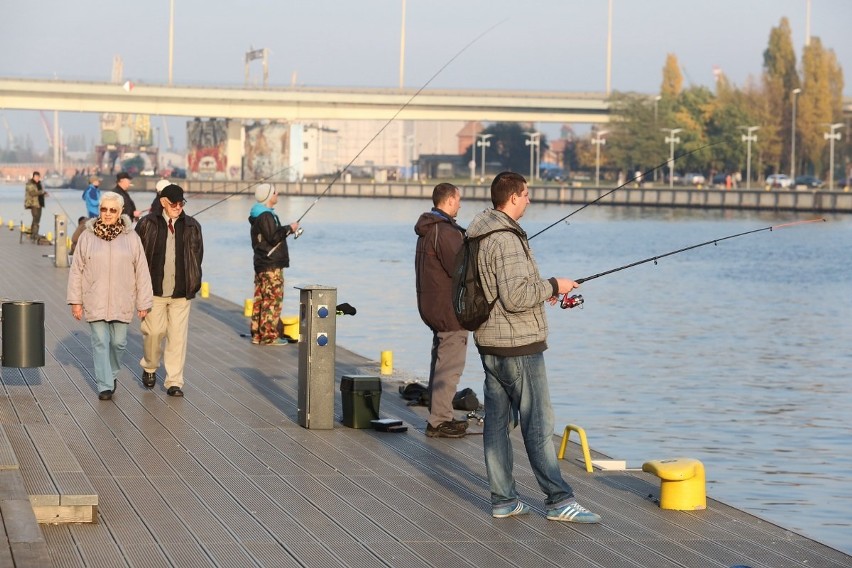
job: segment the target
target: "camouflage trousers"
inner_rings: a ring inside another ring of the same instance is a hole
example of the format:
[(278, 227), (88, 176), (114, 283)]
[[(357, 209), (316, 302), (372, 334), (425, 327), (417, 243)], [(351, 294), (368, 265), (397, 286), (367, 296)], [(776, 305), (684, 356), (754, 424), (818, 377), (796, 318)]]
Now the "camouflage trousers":
[(250, 325), (251, 329), (252, 343), (267, 344), (278, 341), (278, 322), (280, 318), (283, 300), (284, 275), (282, 269), (276, 269), (255, 274), (255, 286), (252, 317)]

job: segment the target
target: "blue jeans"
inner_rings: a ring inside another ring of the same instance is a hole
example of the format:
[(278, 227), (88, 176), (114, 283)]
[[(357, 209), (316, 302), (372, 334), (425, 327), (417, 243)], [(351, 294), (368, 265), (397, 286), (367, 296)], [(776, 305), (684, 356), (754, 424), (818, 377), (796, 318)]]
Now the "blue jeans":
[(481, 355), (485, 375), (484, 392), (485, 417), (483, 437), (485, 460), (491, 494), (491, 502), (493, 507), (511, 504), (519, 501), (513, 476), (513, 453), (509, 430), (520, 419), (521, 430), (528, 457), (539, 486), (546, 496), (545, 504), (549, 508), (565, 504), (574, 498), (572, 488), (562, 477), (554, 445), (554, 417), (550, 400), (543, 353), (510, 357), (490, 355)]
[(115, 380), (120, 370), (121, 360), (127, 345), (127, 335), (128, 323), (115, 321), (109, 322), (100, 320), (90, 322), (91, 338), (95, 376), (98, 392), (114, 390)]

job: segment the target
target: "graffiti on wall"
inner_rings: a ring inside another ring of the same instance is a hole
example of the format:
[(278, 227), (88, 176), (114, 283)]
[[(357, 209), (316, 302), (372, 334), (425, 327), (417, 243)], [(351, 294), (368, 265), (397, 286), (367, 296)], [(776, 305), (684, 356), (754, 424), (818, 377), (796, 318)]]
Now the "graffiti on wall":
[(187, 123), (187, 168), (189, 176), (196, 179), (223, 179), (227, 174), (227, 159), (226, 150), (228, 122), (224, 120), (211, 120), (205, 121), (195, 120)]
[(285, 123), (272, 123), (266, 124), (257, 123), (245, 126), (245, 171), (244, 175), (246, 179), (258, 179), (285, 180), (289, 179), (290, 159), (290, 125)]

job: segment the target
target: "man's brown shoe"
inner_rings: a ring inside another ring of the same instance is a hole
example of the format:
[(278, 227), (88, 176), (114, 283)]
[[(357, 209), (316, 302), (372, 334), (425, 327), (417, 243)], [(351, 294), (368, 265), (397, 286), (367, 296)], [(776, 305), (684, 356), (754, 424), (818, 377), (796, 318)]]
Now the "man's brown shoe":
[(434, 428), (431, 424), (427, 424), (426, 433), (425, 431), (427, 437), (461, 438), (465, 436), (466, 432), (466, 424), (462, 425), (454, 421), (444, 421)]

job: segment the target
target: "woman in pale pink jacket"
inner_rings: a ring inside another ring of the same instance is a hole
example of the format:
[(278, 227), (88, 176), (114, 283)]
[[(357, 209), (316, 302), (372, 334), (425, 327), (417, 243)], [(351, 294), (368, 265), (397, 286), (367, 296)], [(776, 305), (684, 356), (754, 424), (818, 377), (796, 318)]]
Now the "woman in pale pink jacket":
[(117, 377), (127, 342), (127, 328), (135, 313), (143, 320), (153, 305), (153, 293), (148, 266), (140, 238), (132, 229), (130, 217), (121, 214), (124, 202), (123, 198), (115, 192), (103, 192), (100, 197), (99, 216), (87, 222), (86, 229), (79, 238), (73, 258), (67, 289), (67, 302), (75, 319), (81, 320), (84, 316), (90, 327), (95, 376), (100, 400), (110, 400), (117, 385)]

